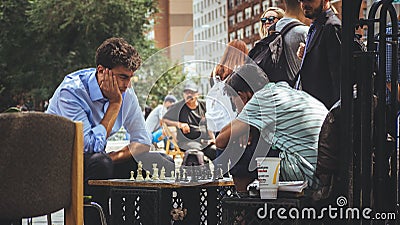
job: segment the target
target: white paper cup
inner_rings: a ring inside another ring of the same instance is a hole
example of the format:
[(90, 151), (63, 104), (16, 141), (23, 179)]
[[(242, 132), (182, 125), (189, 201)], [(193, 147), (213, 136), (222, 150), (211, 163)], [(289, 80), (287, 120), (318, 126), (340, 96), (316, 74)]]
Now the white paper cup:
[(258, 178), (260, 186), (260, 195), (261, 199), (276, 199), (278, 190), (279, 182), (280, 159), (281, 158), (275, 157), (258, 157), (257, 159), (256, 157), (257, 164)]

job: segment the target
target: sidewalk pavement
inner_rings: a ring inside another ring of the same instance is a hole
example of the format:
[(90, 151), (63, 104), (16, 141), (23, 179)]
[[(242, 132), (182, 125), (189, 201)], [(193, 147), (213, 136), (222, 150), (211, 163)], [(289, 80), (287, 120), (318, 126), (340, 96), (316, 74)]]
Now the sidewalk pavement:
[[(53, 213), (51, 217), (52, 219), (52, 225), (64, 225), (64, 210), (60, 210), (60, 211)], [(42, 217), (38, 217), (32, 218), (32, 224), (35, 225), (47, 225), (47, 216), (40, 216)], [(26, 225), (28, 224), (28, 220), (23, 218), (22, 225)]]

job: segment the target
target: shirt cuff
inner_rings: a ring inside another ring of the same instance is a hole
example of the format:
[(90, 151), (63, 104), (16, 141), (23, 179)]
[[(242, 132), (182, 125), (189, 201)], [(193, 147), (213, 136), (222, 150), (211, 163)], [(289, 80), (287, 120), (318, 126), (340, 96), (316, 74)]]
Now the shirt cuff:
[(107, 132), (104, 126), (100, 124), (96, 126), (92, 129), (95, 139), (95, 143), (93, 151), (96, 152), (101, 152), (105, 151), (106, 142), (106, 138)]

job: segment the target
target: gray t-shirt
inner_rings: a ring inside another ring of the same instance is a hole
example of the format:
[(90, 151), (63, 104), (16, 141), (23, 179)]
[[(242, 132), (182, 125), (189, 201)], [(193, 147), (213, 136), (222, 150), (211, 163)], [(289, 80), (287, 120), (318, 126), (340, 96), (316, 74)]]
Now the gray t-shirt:
[[(304, 26), (300, 25), (293, 28), (286, 34), (284, 39), (285, 45), (284, 49), (287, 61), (289, 66), (286, 71), (288, 76), (291, 80), (294, 80), (297, 74), (300, 69), (301, 64), (301, 60), (297, 56), (297, 51), (299, 46), (301, 42), (305, 43), (309, 27), (305, 25)], [(298, 20), (293, 18), (288, 18), (286, 17), (279, 20), (276, 24), (276, 30), (281, 31), (284, 26), (293, 21)]]
[(146, 126), (146, 127), (150, 133), (156, 131), (161, 128), (160, 121), (167, 110), (163, 105), (158, 105), (155, 109), (151, 111), (151, 112), (148, 116), (145, 122)]

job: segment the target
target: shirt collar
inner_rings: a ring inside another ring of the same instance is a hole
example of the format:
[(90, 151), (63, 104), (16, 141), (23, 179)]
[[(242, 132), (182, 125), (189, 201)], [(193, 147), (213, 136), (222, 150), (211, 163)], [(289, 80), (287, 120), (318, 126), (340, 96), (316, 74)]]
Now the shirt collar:
[(97, 101), (103, 99), (105, 99), (98, 84), (96, 76), (97, 70), (95, 70), (95, 71), (91, 73), (88, 82), (88, 86), (90, 97), (92, 101)]

